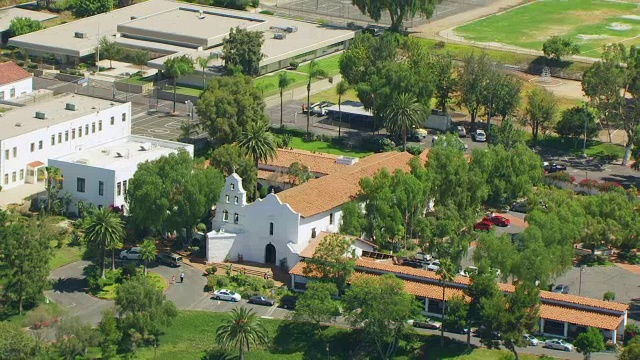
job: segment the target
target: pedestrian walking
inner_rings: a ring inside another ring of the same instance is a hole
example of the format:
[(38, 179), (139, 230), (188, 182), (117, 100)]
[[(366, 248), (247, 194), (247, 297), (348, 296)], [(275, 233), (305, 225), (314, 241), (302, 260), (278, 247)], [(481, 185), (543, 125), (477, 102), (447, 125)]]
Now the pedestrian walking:
[(306, 104), (304, 102), (302, 105), (302, 113), (306, 112), (305, 111), (305, 108)]
[(175, 281), (176, 279), (174, 274), (172, 277), (171, 283), (174, 284), (175, 284)]
[(184, 276), (184, 272), (181, 272), (180, 277), (180, 282), (183, 283), (185, 275)]

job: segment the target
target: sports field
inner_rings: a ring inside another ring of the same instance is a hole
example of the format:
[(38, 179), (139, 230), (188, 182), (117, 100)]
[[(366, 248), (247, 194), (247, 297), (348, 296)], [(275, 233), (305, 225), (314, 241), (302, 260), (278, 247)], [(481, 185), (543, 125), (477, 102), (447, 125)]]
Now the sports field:
[(597, 57), (605, 44), (623, 42), (627, 47), (633, 44), (640, 44), (640, 2), (609, 1), (605, 0), (547, 0), (545, 1), (536, 1), (526, 5), (463, 25), (455, 29), (455, 33), (467, 40), (494, 44), (498, 43), (536, 50), (541, 50), (543, 42), (553, 35), (565, 36), (571, 38), (578, 44), (583, 55)]

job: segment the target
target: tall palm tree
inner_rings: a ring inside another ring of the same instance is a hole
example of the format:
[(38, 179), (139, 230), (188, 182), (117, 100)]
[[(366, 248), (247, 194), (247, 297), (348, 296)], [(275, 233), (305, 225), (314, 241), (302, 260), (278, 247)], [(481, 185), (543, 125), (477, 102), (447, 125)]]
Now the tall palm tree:
[(148, 262), (153, 261), (156, 257), (156, 245), (154, 240), (150, 239), (146, 239), (142, 245), (140, 253), (141, 257), (144, 262), (144, 273), (146, 276), (147, 272)]
[(446, 304), (445, 291), (447, 282), (452, 282), (456, 275), (454, 263), (447, 259), (443, 259), (440, 263), (439, 267), (436, 274), (440, 276), (440, 280), (442, 285), (442, 297), (443, 301), (442, 312), (442, 322), (443, 326), (441, 326), (441, 346), (444, 346), (444, 324), (446, 313)]
[(219, 326), (216, 331), (216, 342), (221, 346), (225, 348), (238, 348), (239, 352), (239, 359), (244, 360), (244, 353), (250, 351), (251, 346), (257, 346), (266, 344), (268, 340), (268, 334), (266, 329), (253, 311), (244, 307), (240, 307), (232, 310), (230, 317)]
[(287, 71), (283, 71), (278, 74), (278, 84), (280, 95), (280, 125), (282, 128), (283, 124), (283, 94), (284, 90), (294, 82), (294, 79), (289, 77)]
[[(246, 152), (253, 160), (257, 171), (260, 161), (266, 162), (277, 156), (277, 145), (273, 135), (269, 131), (269, 124), (265, 121), (261, 121), (256, 123), (250, 123), (247, 127), (246, 131), (240, 132), (238, 139), (238, 146)], [(254, 200), (257, 199), (259, 192), (257, 188), (254, 196)]]
[(194, 65), (192, 59), (187, 55), (181, 55), (183, 56), (168, 58), (164, 63), (164, 70), (163, 70), (167, 77), (171, 78), (172, 80), (174, 90), (173, 109), (173, 113), (177, 112), (176, 111), (176, 105), (177, 91), (176, 87), (177, 79), (194, 71)]
[(112, 249), (112, 269), (115, 269), (115, 249), (121, 247), (124, 236), (124, 225), (118, 214), (107, 208), (99, 208), (90, 212), (88, 221), (88, 225), (85, 230), (85, 238), (87, 242), (97, 244), (101, 255), (101, 277), (105, 278), (105, 258), (107, 249)]
[(210, 61), (211, 57), (198, 57), (196, 60), (202, 71), (202, 80), (203, 82), (202, 87), (203, 91), (206, 90), (206, 72), (205, 72), (208, 67), (209, 59)]
[(339, 138), (341, 135), (341, 127), (342, 121), (341, 104), (342, 96), (346, 94), (350, 87), (346, 80), (342, 80), (337, 84), (336, 89), (336, 93), (338, 96), (339, 118)]
[(328, 76), (327, 72), (319, 66), (315, 60), (313, 60), (309, 63), (308, 67), (307, 80), (308, 80), (307, 89), (307, 107), (306, 105), (307, 113), (307, 130), (306, 132), (309, 136), (310, 116), (311, 111), (310, 106), (310, 101), (311, 81), (315, 78), (324, 78)]
[(385, 127), (392, 132), (401, 133), (403, 141), (403, 151), (406, 151), (407, 133), (409, 129), (420, 125), (424, 119), (425, 115), (425, 110), (422, 104), (418, 102), (415, 96), (407, 93), (402, 93), (397, 95), (385, 114)]
[(62, 185), (63, 177), (61, 170), (59, 168), (52, 166), (45, 167), (46, 179), (46, 184), (45, 184), (47, 195), (47, 213), (50, 213), (53, 200), (57, 196), (57, 192), (61, 189)]

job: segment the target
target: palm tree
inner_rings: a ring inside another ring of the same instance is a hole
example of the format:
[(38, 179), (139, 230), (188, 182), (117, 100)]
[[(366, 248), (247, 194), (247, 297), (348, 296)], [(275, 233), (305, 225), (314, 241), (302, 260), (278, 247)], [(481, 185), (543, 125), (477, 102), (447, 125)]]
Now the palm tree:
[(339, 118), (339, 138), (341, 135), (341, 127), (342, 121), (341, 104), (342, 96), (346, 94), (350, 87), (346, 81), (347, 80), (341, 80), (337, 85), (336, 89), (336, 93), (338, 96)]
[(60, 169), (56, 167), (50, 166), (45, 167), (46, 179), (46, 184), (45, 184), (47, 195), (47, 213), (50, 213), (51, 209), (52, 203), (58, 192), (62, 186), (63, 177)]
[(406, 151), (407, 133), (409, 128), (418, 127), (424, 119), (425, 115), (425, 109), (417, 100), (413, 95), (406, 93), (402, 93), (397, 95), (385, 114), (385, 127), (392, 132), (401, 132), (403, 143), (403, 151)]
[(101, 277), (105, 278), (105, 257), (107, 248), (112, 250), (112, 269), (115, 269), (115, 249), (121, 247), (124, 236), (124, 225), (118, 214), (107, 208), (98, 208), (89, 213), (88, 225), (85, 230), (85, 238), (88, 243), (97, 243), (101, 256)]
[(199, 57), (195, 60), (201, 68), (202, 70), (202, 76), (203, 84), (202, 86), (203, 92), (206, 88), (206, 74), (205, 72), (208, 67), (209, 59), (210, 61), (211, 57)]
[(250, 351), (251, 346), (257, 346), (266, 344), (268, 340), (268, 334), (266, 329), (253, 311), (244, 307), (240, 307), (232, 310), (230, 317), (219, 326), (216, 331), (216, 342), (221, 346), (225, 348), (239, 348), (239, 359), (244, 360), (244, 353)]
[(164, 63), (164, 72), (166, 76), (172, 79), (174, 91), (173, 109), (173, 113), (177, 112), (176, 111), (176, 103), (177, 91), (176, 87), (177, 79), (182, 76), (192, 73), (194, 70), (194, 65), (192, 59), (187, 55), (184, 55), (167, 59)]
[(144, 273), (146, 276), (147, 272), (148, 262), (153, 261), (156, 257), (156, 245), (154, 240), (150, 239), (146, 239), (141, 247), (140, 253), (141, 257), (144, 262)]
[(307, 91), (307, 131), (306, 131), (309, 136), (310, 115), (311, 111), (310, 106), (310, 99), (311, 83), (312, 79), (317, 78), (323, 78), (328, 76), (327, 72), (319, 66), (315, 60), (313, 60), (309, 63), (308, 67), (307, 80), (308, 78)]
[(287, 71), (283, 71), (278, 74), (278, 85), (280, 92), (280, 125), (282, 128), (283, 124), (283, 91), (294, 82), (294, 79), (289, 77)]
[(440, 276), (440, 280), (442, 285), (442, 297), (443, 301), (442, 312), (441, 340), (441, 346), (444, 346), (444, 326), (446, 311), (446, 302), (445, 295), (446, 283), (453, 281), (456, 275), (453, 262), (447, 259), (443, 259), (440, 263), (439, 267), (436, 274)]
[[(265, 121), (261, 121), (256, 123), (251, 123), (248, 125), (246, 131), (241, 132), (238, 138), (238, 146), (251, 156), (254, 162), (257, 171), (260, 161), (265, 162), (273, 159), (277, 154), (277, 145), (273, 135), (269, 131), (269, 124)], [(253, 199), (257, 199), (259, 192), (257, 188)]]

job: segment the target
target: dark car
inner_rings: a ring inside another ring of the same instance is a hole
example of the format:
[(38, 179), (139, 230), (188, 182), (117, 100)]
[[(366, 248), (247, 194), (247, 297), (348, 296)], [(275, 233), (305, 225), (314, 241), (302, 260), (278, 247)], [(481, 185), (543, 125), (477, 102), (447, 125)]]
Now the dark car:
[(248, 301), (248, 303), (259, 305), (269, 306), (273, 306), (274, 305), (276, 301), (273, 299), (266, 298), (262, 296), (252, 296)]
[(566, 171), (567, 169), (566, 165), (553, 163), (547, 163), (546, 161), (543, 165), (544, 172), (548, 174), (557, 172)]
[(416, 268), (422, 268), (424, 267), (424, 263), (422, 261), (407, 259), (403, 259), (401, 265)]
[(522, 201), (514, 203), (509, 207), (510, 211), (521, 213), (527, 213), (528, 209), (527, 203), (525, 201)]
[(180, 267), (182, 263), (182, 256), (171, 253), (159, 253), (156, 258), (157, 262), (160, 263), (173, 267)]
[(438, 330), (441, 328), (442, 324), (439, 322), (428, 320), (426, 321), (413, 321), (413, 327), (421, 328), (426, 329)]
[(448, 332), (460, 334), (468, 334), (469, 332), (469, 328), (455, 328), (447, 326), (445, 326), (444, 329), (445, 332)]
[(297, 301), (298, 301), (298, 297), (290, 295), (285, 295), (287, 296), (283, 296), (280, 300), (280, 306), (284, 308), (285, 309), (291, 309), (291, 310), (295, 309)]

